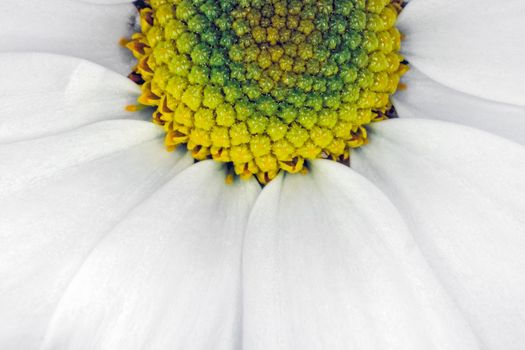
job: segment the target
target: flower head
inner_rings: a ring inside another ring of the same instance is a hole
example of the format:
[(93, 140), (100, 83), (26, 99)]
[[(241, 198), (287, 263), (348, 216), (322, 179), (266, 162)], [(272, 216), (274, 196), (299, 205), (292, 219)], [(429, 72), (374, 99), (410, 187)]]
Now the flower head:
[[(524, 2), (483, 0), (411, 0), (407, 6), (399, 1), (147, 0), (3, 0), (0, 15), (0, 60), (1, 72), (0, 99), (0, 349), (43, 350), (147, 349), (232, 350), (348, 350), (403, 349), (520, 350), (525, 342), (525, 234), (525, 89)], [(239, 122), (247, 126), (246, 148), (251, 160), (234, 164), (232, 129)], [(212, 143), (227, 117), (220, 105), (232, 106), (235, 118), (223, 140), (231, 143), (219, 154)], [(307, 131), (306, 141), (323, 150), (311, 160), (290, 132), (294, 128)], [(318, 128), (345, 142), (345, 152), (331, 154), (328, 139), (315, 137)], [(263, 137), (270, 139), (274, 167), (263, 172)], [(279, 159), (273, 146), (283, 139), (293, 145), (292, 158)], [(400, 61), (397, 30), (387, 25), (402, 7), (397, 25), (405, 38), (400, 48), (407, 61)], [(296, 44), (295, 57), (281, 66), (285, 43)], [(357, 120), (360, 113), (374, 120), (393, 114), (392, 103), (398, 116), (375, 124)], [(389, 96), (408, 61), (411, 68), (402, 78), (405, 88)], [(272, 121), (278, 121), (285, 132), (281, 140), (273, 141)], [(287, 123), (280, 107), (294, 105), (296, 117)], [(188, 137), (171, 154), (165, 151), (166, 134), (169, 148), (178, 137)], [(257, 115), (264, 127), (252, 134), (248, 120)], [(310, 111), (315, 121), (308, 130), (300, 111)], [(242, 100), (251, 112), (239, 121), (238, 103)], [(397, 57), (398, 70), (389, 69), (382, 57)], [(358, 142), (370, 141), (365, 147), (351, 148), (356, 126)], [(217, 90), (214, 110), (205, 89)], [(294, 86), (283, 86), (285, 73), (295, 77)], [(124, 42), (137, 57), (117, 44), (121, 37), (132, 38)], [(349, 158), (345, 165), (320, 158)], [(301, 156), (308, 171), (297, 175)], [(211, 145), (199, 144), (197, 134), (210, 139)], [(347, 91), (355, 91), (355, 100), (347, 100)], [(354, 125), (337, 136), (344, 123)], [(236, 171), (246, 180), (227, 176)], [(322, 104), (307, 102), (322, 97)]]
[(400, 54), (400, 34), (395, 25), (399, 7), (388, 0), (366, 1), (200, 1), (185, 0), (181, 1), (153, 1), (139, 4), (141, 32), (134, 34), (126, 45), (139, 61), (131, 77), (142, 85), (141, 104), (155, 106), (154, 121), (165, 127), (167, 148), (173, 150), (178, 144), (186, 144), (193, 157), (198, 160), (211, 158), (217, 161), (231, 163), (236, 174), (244, 178), (256, 175), (261, 183), (266, 183), (283, 170), (294, 173), (302, 171), (305, 160), (320, 158), (348, 160), (349, 149), (364, 145), (367, 135), (364, 126), (373, 121), (382, 120), (391, 108), (390, 97), (396, 90), (401, 75), (407, 69)]

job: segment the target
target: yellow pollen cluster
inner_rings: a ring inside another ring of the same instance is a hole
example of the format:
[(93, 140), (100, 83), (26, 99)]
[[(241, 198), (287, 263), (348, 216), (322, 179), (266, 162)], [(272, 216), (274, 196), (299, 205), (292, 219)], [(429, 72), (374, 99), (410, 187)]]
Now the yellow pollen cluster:
[(142, 86), (139, 104), (156, 107), (153, 117), (154, 122), (163, 126), (166, 132), (165, 142), (169, 151), (184, 143), (196, 160), (212, 159), (231, 164), (235, 173), (244, 179), (255, 175), (261, 183), (267, 183), (281, 171), (301, 172), (307, 159), (328, 158), (340, 161), (348, 160), (350, 149), (367, 143), (365, 124), (385, 118), (391, 106), (390, 97), (397, 89), (400, 77), (407, 69), (400, 54), (400, 34), (395, 25), (399, 9), (398, 1), (388, 0), (151, 0), (136, 2), (140, 15), (141, 32), (135, 33), (126, 45), (139, 61), (130, 77)]

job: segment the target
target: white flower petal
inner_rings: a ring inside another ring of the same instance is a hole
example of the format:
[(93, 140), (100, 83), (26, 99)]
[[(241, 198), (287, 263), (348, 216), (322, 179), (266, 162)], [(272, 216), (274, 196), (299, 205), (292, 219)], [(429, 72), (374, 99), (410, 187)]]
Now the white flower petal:
[(525, 106), (525, 66), (522, 61), (525, 56), (525, 47), (523, 40), (525, 33), (525, 2), (521, 0), (496, 1), (490, 0), (469, 0), (453, 1), (431, 0), (413, 0), (406, 6), (399, 19), (399, 28), (407, 36), (402, 45), (402, 50), (409, 62), (430, 77), (444, 85), (466, 93), (492, 100)]
[(33, 183), (42, 181), (58, 174), (65, 169), (74, 167), (86, 162), (101, 158), (144, 142), (162, 137), (164, 133), (162, 129), (150, 122), (129, 120), (111, 120), (96, 123), (61, 134), (33, 140), (0, 145), (0, 174), (0, 198), (7, 193), (15, 192)]
[(393, 206), (371, 183), (348, 168), (331, 161), (315, 161), (308, 176), (289, 175), (276, 179), (265, 188), (255, 205), (248, 224), (243, 257), (244, 304), (243, 308), (244, 332), (244, 350), (267, 349), (337, 350), (396, 349), (476, 349), (476, 343), (463, 321), (437, 283)]
[(39, 51), (73, 56), (89, 60), (107, 67), (119, 73), (127, 75), (133, 64), (133, 59), (128, 50), (119, 46), (119, 40), (123, 37), (129, 37), (132, 31), (132, 19), (136, 12), (135, 7), (131, 4), (120, 4), (106, 5), (67, 0), (2, 0), (2, 11), (0, 11), (0, 52), (21, 51)]
[(453, 122), (476, 127), (521, 143), (525, 145), (525, 107), (500, 103), (466, 94), (442, 85), (420, 72), (416, 68), (412, 68), (403, 78), (408, 88), (404, 91), (398, 91), (394, 96), (394, 104), (398, 113), (401, 118), (427, 118)]
[(45, 349), (203, 349), (236, 349), (240, 341), (241, 313), (240, 267), (242, 239), (248, 215), (260, 187), (254, 180), (226, 185), (224, 166), (212, 161), (205, 161), (190, 167), (128, 215), (93, 252), (69, 287), (58, 308), (47, 338)]
[(135, 104), (141, 89), (130, 80), (101, 66), (76, 58), (49, 54), (25, 53), (0, 54), (0, 65), (3, 69), (0, 91), (0, 144), (53, 134), (105, 119), (130, 118), (143, 118), (144, 114), (125, 112), (126, 105)]
[[(162, 140), (156, 139), (127, 147), (119, 152), (108, 153), (104, 157), (77, 165), (73, 168), (63, 170), (48, 181), (36, 183), (18, 192), (2, 197), (0, 204), (0, 349), (34, 350), (39, 348), (56, 306), (68, 284), (82, 263), (99, 241), (133, 208), (154, 192), (178, 172), (193, 163), (191, 157), (165, 152)], [(12, 167), (2, 167), (2, 173), (11, 173)], [(44, 154), (41, 162), (48, 161)]]
[(370, 135), (370, 143), (352, 155), (352, 166), (381, 188), (401, 212), (427, 260), (457, 304), (462, 310), (485, 349), (521, 349), (525, 341), (525, 220), (525, 147), (475, 129), (437, 121), (410, 119), (398, 119), (375, 124)]
[(104, 4), (108, 5), (113, 4), (118, 4), (131, 3), (135, 1), (136, 0), (73, 0), (75, 1), (79, 1), (97, 4)]

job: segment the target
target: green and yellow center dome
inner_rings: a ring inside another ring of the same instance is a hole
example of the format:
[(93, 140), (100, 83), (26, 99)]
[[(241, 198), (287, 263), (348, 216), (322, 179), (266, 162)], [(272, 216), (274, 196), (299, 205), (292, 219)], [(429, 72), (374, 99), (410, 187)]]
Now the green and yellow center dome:
[(231, 164), (235, 173), (244, 179), (255, 175), (261, 183), (267, 183), (282, 170), (293, 173), (302, 171), (308, 159), (327, 158), (343, 161), (349, 157), (350, 150), (367, 142), (366, 124), (386, 118), (391, 107), (390, 97), (397, 89), (400, 77), (406, 70), (400, 51), (400, 34), (395, 25), (400, 8), (398, 1), (384, 0), (222, 0), (151, 0), (138, 3), (141, 31), (134, 34), (127, 45), (139, 61), (131, 77), (143, 87), (139, 104), (156, 107), (152, 119), (166, 130), (166, 146), (170, 151), (183, 143), (196, 160), (210, 159)]

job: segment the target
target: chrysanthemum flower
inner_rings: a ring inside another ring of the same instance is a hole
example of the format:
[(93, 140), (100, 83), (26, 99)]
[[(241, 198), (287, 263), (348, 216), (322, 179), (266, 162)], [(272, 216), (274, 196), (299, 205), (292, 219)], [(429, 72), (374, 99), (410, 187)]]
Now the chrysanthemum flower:
[[(301, 0), (154, 0), (131, 3), (121, 0), (2, 0), (0, 15), (0, 185), (0, 349), (413, 349), (521, 349), (525, 341), (525, 68), (525, 1), (411, 0), (393, 25), (402, 2), (385, 0)], [(402, 88), (390, 99), (402, 74)], [(405, 37), (399, 52), (400, 31)]]

